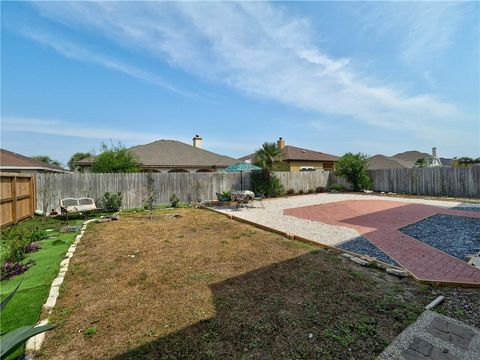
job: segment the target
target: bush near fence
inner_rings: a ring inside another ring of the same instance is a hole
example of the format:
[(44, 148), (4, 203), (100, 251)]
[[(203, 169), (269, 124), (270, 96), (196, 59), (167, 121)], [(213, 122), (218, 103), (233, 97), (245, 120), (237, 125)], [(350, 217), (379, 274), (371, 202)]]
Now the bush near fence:
[[(480, 198), (480, 167), (468, 168), (425, 168), (369, 170), (368, 174), (373, 179), (373, 190), (378, 191), (437, 196), (446, 196), (476, 198)], [(60, 198), (73, 197), (91, 197), (95, 199), (101, 198), (105, 192), (122, 192), (124, 208), (138, 208), (144, 206), (147, 178), (145, 173), (109, 174), (78, 173), (78, 174), (52, 174), (52, 193), (49, 200), (50, 208), (58, 208)], [(215, 193), (221, 193), (225, 191), (239, 190), (243, 183), (243, 189), (250, 189), (250, 173), (153, 173), (154, 183), (159, 195), (157, 201), (157, 205), (170, 203), (170, 197), (174, 194), (183, 202), (198, 202), (206, 200), (216, 199)], [(342, 178), (337, 177), (333, 172), (323, 171), (293, 173), (289, 172), (275, 172), (286, 192), (292, 188), (296, 193), (301, 192), (307, 193), (318, 188), (326, 188), (335, 184), (349, 187), (347, 182)], [(37, 203), (42, 204), (42, 187), (45, 182), (45, 174), (41, 174), (37, 177)]]

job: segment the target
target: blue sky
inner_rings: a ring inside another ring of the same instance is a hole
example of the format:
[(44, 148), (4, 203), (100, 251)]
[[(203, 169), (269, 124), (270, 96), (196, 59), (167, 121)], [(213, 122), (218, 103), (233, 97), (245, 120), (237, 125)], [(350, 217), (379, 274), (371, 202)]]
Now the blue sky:
[(479, 3), (475, 2), (291, 2), (260, 3), (60, 2), (2, 2), (1, 59), (1, 147), (27, 155), (46, 154), (65, 163), (75, 151), (98, 150), (102, 141), (120, 141), (127, 146), (163, 139), (175, 139), (190, 143), (194, 134), (201, 134), (205, 149), (236, 157), (252, 152), (264, 141), (274, 141), (282, 135), (288, 144), (339, 155), (348, 151), (391, 155), (397, 152), (415, 149), (428, 152), (436, 145), (440, 156), (480, 156)]

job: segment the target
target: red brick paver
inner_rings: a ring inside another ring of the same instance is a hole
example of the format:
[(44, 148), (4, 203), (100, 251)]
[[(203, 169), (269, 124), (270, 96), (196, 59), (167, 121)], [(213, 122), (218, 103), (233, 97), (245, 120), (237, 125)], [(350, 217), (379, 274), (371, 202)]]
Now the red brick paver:
[(420, 280), (430, 280), (446, 282), (467, 283), (480, 283), (480, 270), (444, 252), (402, 233), (398, 229), (436, 214), (444, 214), (469, 217), (480, 218), (480, 213), (476, 212), (447, 209), (428, 205), (382, 200), (350, 200), (325, 204), (309, 206), (284, 210), (284, 214), (338, 226), (345, 226), (353, 228), (387, 254), (398, 263), (411, 272)]

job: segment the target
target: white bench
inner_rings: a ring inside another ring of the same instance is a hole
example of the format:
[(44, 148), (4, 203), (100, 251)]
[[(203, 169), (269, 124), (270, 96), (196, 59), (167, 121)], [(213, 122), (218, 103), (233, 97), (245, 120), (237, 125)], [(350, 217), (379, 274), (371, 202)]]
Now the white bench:
[(66, 198), (60, 200), (60, 207), (62, 215), (68, 215), (68, 213), (80, 213), (98, 210), (93, 199), (84, 197), (85, 198)]

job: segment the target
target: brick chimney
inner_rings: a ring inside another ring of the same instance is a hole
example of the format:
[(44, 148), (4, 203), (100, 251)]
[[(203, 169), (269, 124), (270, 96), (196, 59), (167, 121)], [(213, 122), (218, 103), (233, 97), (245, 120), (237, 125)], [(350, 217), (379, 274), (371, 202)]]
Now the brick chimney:
[(432, 156), (433, 158), (437, 158), (437, 149), (436, 147), (432, 147)]
[(282, 137), (278, 137), (280, 138), (277, 141), (277, 146), (281, 151), (285, 146), (285, 141)]
[(195, 136), (194, 138), (193, 136), (193, 146), (198, 148), (202, 148), (202, 139), (198, 134), (196, 135)]

